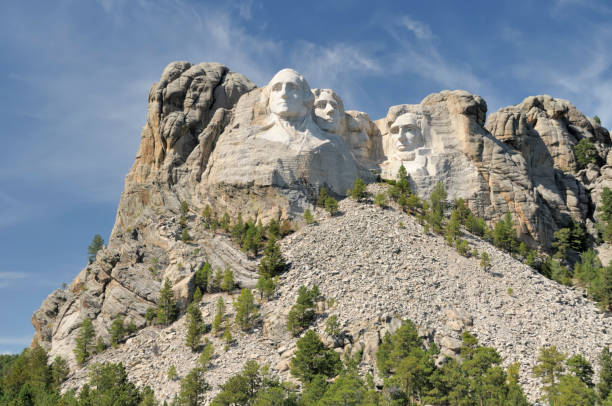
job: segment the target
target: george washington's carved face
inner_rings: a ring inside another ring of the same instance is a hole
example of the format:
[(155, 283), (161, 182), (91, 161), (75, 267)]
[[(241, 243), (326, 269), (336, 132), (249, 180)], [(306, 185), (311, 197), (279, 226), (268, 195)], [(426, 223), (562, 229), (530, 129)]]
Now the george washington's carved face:
[(319, 127), (324, 130), (331, 133), (337, 133), (341, 125), (342, 117), (344, 113), (343, 109), (339, 102), (330, 91), (324, 89), (324, 90), (319, 91), (314, 105), (314, 120)]
[(270, 90), (269, 103), (269, 108), (271, 113), (279, 117), (287, 120), (292, 119), (298, 119), (306, 116), (311, 111), (314, 95), (313, 97), (307, 82), (301, 75), (292, 69), (283, 69), (276, 74), (269, 83)]
[(408, 160), (414, 154), (410, 153), (416, 149), (424, 146), (424, 140), (421, 127), (421, 120), (415, 113), (406, 113), (399, 116), (393, 123), (390, 128), (391, 136), (391, 147), (395, 158), (399, 160)]

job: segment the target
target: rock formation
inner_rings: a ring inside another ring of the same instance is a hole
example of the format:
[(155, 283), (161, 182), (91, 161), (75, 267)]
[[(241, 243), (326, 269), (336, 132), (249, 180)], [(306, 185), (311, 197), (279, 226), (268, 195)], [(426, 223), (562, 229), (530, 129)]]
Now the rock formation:
[[(183, 310), (194, 290), (194, 274), (206, 261), (216, 267), (231, 267), (240, 286), (254, 287), (257, 277), (257, 261), (235, 247), (225, 235), (213, 234), (203, 226), (200, 213), (209, 204), (217, 214), (261, 220), (300, 219), (305, 209), (312, 209), (319, 190), (324, 185), (334, 197), (342, 197), (358, 177), (372, 184), (377, 175), (394, 179), (401, 164), (408, 170), (415, 192), (426, 198), (438, 182), (444, 182), (450, 199), (464, 198), (471, 209), (491, 224), (510, 211), (522, 239), (535, 248), (550, 250), (554, 232), (574, 218), (595, 235), (596, 206), (604, 186), (612, 186), (612, 162), (609, 133), (566, 101), (544, 96), (532, 97), (490, 115), (485, 125), (487, 106), (482, 98), (460, 90), (430, 94), (421, 103), (392, 106), (385, 117), (374, 121), (364, 112), (345, 111), (341, 97), (329, 89), (310, 89), (307, 80), (292, 69), (281, 70), (262, 89), (220, 64), (173, 62), (149, 92), (149, 106), (137, 156), (127, 178), (109, 243), (67, 288), (52, 292), (32, 318), (36, 333), (34, 340), (54, 355), (62, 355), (75, 367), (73, 351), (78, 327), (86, 317), (92, 319), (96, 334), (108, 342), (110, 324), (119, 314), (142, 329), (147, 309), (156, 305), (163, 280), (170, 279)], [(283, 250), (293, 264), (289, 273), (282, 277), (278, 298), (262, 306), (263, 324), (253, 335), (238, 337), (239, 349), (220, 357), (215, 379), (225, 379), (252, 355), (271, 362), (278, 372), (285, 373), (295, 340), (288, 337), (283, 316), (300, 284), (318, 283), (327, 296), (338, 300), (337, 311), (347, 333), (344, 339), (326, 340), (340, 352), (364, 351), (364, 369), (372, 369), (380, 335), (400, 323), (392, 314), (409, 317), (422, 326), (422, 337), (441, 345), (445, 355), (456, 356), (458, 333), (470, 328), (484, 344), (496, 346), (508, 363), (515, 359), (529, 365), (541, 345), (555, 343), (568, 352), (572, 344), (592, 360), (601, 345), (610, 344), (610, 325), (580, 293), (556, 285), (483, 242), (468, 236), (472, 245), (491, 254), (496, 275), (484, 274), (474, 261), (458, 256), (436, 237), (424, 236), (422, 228), (400, 212), (342, 202), (347, 217), (322, 222), (320, 230), (309, 227), (283, 242)], [(168, 366), (168, 356), (176, 355), (181, 371), (195, 362), (191, 354), (159, 354), (159, 348), (173, 349), (182, 346), (183, 335), (171, 326), (162, 332), (149, 326), (128, 347), (147, 354), (145, 367), (128, 364), (129, 374), (170, 396), (177, 385), (164, 380), (165, 373), (147, 381), (140, 372), (154, 368), (159, 371)], [(588, 139), (597, 147), (597, 160), (582, 169), (573, 148), (582, 139)], [(542, 319), (539, 314), (550, 302), (555, 309), (550, 318)], [(127, 355), (110, 351), (97, 358), (116, 360)], [(70, 384), (77, 384), (86, 372), (76, 369)], [(538, 392), (535, 383), (524, 377), (532, 396)], [(518, 295), (506, 297), (502, 291), (514, 285)], [(181, 241), (181, 230), (189, 229), (190, 241)], [(143, 349), (140, 339), (158, 350)], [(321, 304), (319, 314), (331, 311)]]

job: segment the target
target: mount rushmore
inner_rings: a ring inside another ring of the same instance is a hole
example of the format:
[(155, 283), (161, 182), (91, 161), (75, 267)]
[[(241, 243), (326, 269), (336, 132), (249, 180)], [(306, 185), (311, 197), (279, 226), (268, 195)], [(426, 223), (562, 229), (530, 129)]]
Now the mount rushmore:
[[(136, 160), (126, 180), (113, 235), (138, 226), (150, 214), (169, 207), (176, 209), (182, 200), (199, 209), (209, 204), (219, 212), (228, 211), (267, 220), (281, 211), (283, 217), (295, 217), (310, 207), (319, 189), (324, 186), (334, 195), (343, 197), (357, 176), (369, 183), (378, 177), (394, 179), (401, 164), (407, 169), (414, 189), (422, 196), (427, 196), (438, 181), (445, 183), (450, 198), (463, 198), (474, 213), (492, 223), (510, 211), (522, 238), (529, 246), (549, 249), (555, 231), (574, 219), (594, 232), (593, 221), (597, 199), (603, 187), (610, 183), (607, 162), (610, 140), (607, 130), (566, 101), (545, 96), (528, 97), (519, 105), (508, 107), (490, 115), (485, 125), (487, 106), (482, 98), (464, 91), (445, 91), (427, 96), (421, 103), (391, 106), (386, 116), (373, 122), (365, 112), (345, 111), (340, 95), (329, 89), (311, 89), (305, 78), (294, 70), (284, 69), (277, 73), (265, 87), (258, 88), (246, 78), (218, 64), (174, 62), (165, 69), (160, 80), (150, 89), (148, 114)], [(583, 138), (590, 140), (597, 148), (597, 163), (581, 169), (577, 164), (573, 146)]]
[[(170, 279), (180, 300), (186, 301), (192, 292), (194, 272), (207, 262), (217, 267), (230, 266), (242, 286), (254, 286), (257, 262), (219, 237), (199, 238), (197, 250), (180, 243), (177, 219), (183, 201), (188, 205), (193, 222), (207, 205), (234, 218), (240, 215), (267, 223), (271, 218), (301, 220), (305, 209), (312, 209), (320, 188), (325, 187), (332, 196), (343, 197), (358, 177), (367, 182), (395, 178), (400, 166), (406, 167), (413, 188), (420, 196), (428, 196), (439, 181), (444, 183), (450, 199), (463, 198), (473, 212), (492, 224), (510, 211), (521, 240), (533, 248), (550, 250), (554, 232), (574, 219), (595, 236), (596, 208), (603, 188), (612, 185), (611, 141), (607, 130), (566, 101), (546, 96), (528, 97), (520, 104), (502, 109), (488, 116), (486, 101), (463, 90), (443, 91), (427, 96), (418, 104), (405, 104), (389, 107), (387, 115), (374, 121), (364, 112), (345, 110), (341, 97), (331, 89), (311, 89), (305, 78), (293, 69), (282, 69), (261, 89), (244, 76), (216, 63), (173, 62), (166, 67), (159, 82), (152, 85), (148, 97), (148, 111), (135, 161), (127, 176), (108, 246), (99, 252), (96, 260), (84, 268), (67, 288), (53, 292), (31, 318), (36, 331), (34, 339), (53, 355), (60, 354), (72, 362), (76, 333), (84, 317), (90, 318), (98, 336), (107, 337), (112, 320), (121, 314), (139, 327), (146, 326), (145, 311), (158, 302), (161, 277)], [(596, 147), (596, 161), (583, 167), (577, 163), (574, 145), (586, 138)], [(149, 271), (154, 262), (157, 276)]]

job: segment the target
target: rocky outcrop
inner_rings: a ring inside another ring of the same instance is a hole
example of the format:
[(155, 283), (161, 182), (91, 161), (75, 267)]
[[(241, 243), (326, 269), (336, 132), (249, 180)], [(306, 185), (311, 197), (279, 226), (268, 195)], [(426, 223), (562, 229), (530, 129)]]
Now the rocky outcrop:
[[(538, 196), (542, 202), (539, 206), (539, 215), (546, 226), (548, 236), (545, 241), (550, 242), (553, 232), (569, 223), (571, 218), (585, 225), (593, 232), (593, 220), (594, 210), (600, 191), (607, 182), (600, 179), (601, 165), (605, 163), (610, 146), (609, 134), (607, 130), (581, 113), (568, 101), (547, 96), (527, 97), (521, 104), (504, 108), (489, 116), (486, 127), (492, 134), (522, 156), (527, 166), (529, 177)], [(586, 139), (593, 143), (598, 153), (596, 163), (581, 169), (577, 161), (574, 147), (581, 139)]]
[[(96, 335), (108, 342), (110, 325), (119, 314), (142, 330), (121, 348), (96, 356), (95, 361), (124, 361), (135, 381), (152, 385), (161, 396), (170, 399), (179, 385), (166, 379), (167, 368), (174, 363), (182, 376), (195, 364), (195, 356), (182, 345), (182, 319), (166, 329), (145, 326), (145, 312), (156, 305), (163, 280), (170, 279), (182, 309), (192, 295), (194, 274), (206, 261), (216, 268), (230, 267), (241, 286), (254, 287), (258, 261), (238, 249), (224, 233), (213, 234), (203, 226), (200, 214), (207, 204), (220, 216), (224, 213), (262, 220), (300, 217), (312, 206), (320, 187), (326, 187), (332, 196), (343, 197), (357, 177), (373, 183), (376, 174), (393, 179), (402, 164), (408, 169), (415, 191), (426, 198), (438, 182), (444, 182), (450, 198), (464, 198), (471, 209), (492, 224), (510, 211), (523, 240), (533, 247), (550, 250), (554, 232), (574, 218), (595, 235), (596, 206), (604, 187), (612, 187), (612, 162), (609, 133), (566, 101), (539, 95), (492, 114), (485, 125), (487, 106), (482, 98), (464, 91), (444, 91), (427, 96), (420, 104), (392, 106), (385, 117), (373, 122), (365, 112), (345, 111), (340, 96), (328, 88), (311, 90), (304, 77), (289, 68), (278, 72), (266, 87), (257, 88), (248, 79), (219, 64), (176, 62), (169, 64), (149, 94), (149, 105), (138, 154), (126, 180), (109, 244), (66, 288), (53, 292), (34, 314), (35, 341), (55, 355), (62, 355), (75, 367), (73, 351), (79, 325), (86, 317), (92, 319)], [(464, 236), (476, 250), (488, 252), (492, 259), (492, 272), (481, 271), (476, 260), (461, 257), (438, 237), (423, 234), (423, 228), (402, 213), (344, 200), (340, 206), (343, 216), (322, 220), (319, 226), (307, 226), (281, 243), (292, 269), (281, 277), (276, 299), (261, 304), (262, 323), (250, 334), (240, 334), (227, 353), (218, 355), (208, 378), (220, 384), (251, 358), (269, 362), (276, 371), (286, 377), (296, 340), (286, 331), (286, 315), (301, 285), (318, 284), (329, 301), (318, 303), (316, 328), (326, 342), (340, 353), (363, 354), (362, 371), (375, 371), (375, 352), (384, 334), (399, 328), (400, 317), (414, 320), (426, 345), (435, 342), (447, 357), (457, 357), (460, 333), (468, 330), (501, 352), (506, 364), (518, 360), (522, 365), (522, 380), (533, 398), (539, 389), (528, 373), (542, 344), (555, 344), (563, 351), (581, 353), (593, 362), (602, 345), (610, 345), (610, 323), (580, 291), (559, 286), (476, 238)], [(582, 139), (591, 140), (597, 151), (597, 161), (580, 169), (573, 147)], [(336, 313), (342, 326), (342, 335), (330, 338), (323, 334), (325, 317)], [(215, 296), (206, 296), (202, 306), (207, 320), (212, 319)], [(85, 369), (75, 368), (68, 386), (80, 384), (86, 375)], [(190, 242), (181, 242), (181, 231), (187, 228)], [(223, 346), (218, 338), (212, 338), (218, 348)]]

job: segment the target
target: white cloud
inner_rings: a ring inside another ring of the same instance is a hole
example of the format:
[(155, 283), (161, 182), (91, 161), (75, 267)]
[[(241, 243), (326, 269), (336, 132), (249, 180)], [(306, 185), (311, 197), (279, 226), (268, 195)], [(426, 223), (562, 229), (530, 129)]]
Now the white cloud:
[[(0, 345), (4, 346), (9, 345), (16, 345), (25, 346), (29, 345), (32, 339), (32, 335), (26, 335), (28, 336), (14, 337), (1, 337), (0, 335)], [(4, 352), (7, 353), (11, 353), (9, 350), (8, 352)]]
[[(0, 272), (0, 288), (6, 287), (14, 283), (14, 281), (27, 278), (29, 276), (27, 273), (21, 272)], [(2, 342), (0, 339), (0, 344), (2, 344)]]
[(399, 23), (405, 28), (412, 32), (416, 37), (422, 40), (429, 40), (433, 38), (432, 32), (430, 28), (427, 24), (417, 20), (407, 15), (405, 15), (399, 19)]

